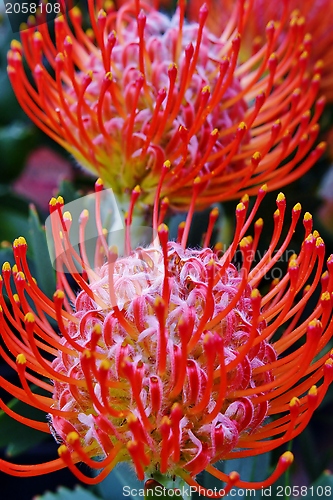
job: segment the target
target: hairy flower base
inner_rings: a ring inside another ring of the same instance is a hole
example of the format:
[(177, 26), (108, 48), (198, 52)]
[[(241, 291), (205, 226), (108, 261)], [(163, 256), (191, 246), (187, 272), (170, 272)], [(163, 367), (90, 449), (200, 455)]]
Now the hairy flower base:
[[(239, 60), (247, 31), (252, 15), (252, 1), (237, 0), (229, 20), (215, 37), (206, 26), (208, 11), (206, 4), (202, 5), (195, 23), (185, 21), (185, 2), (181, 0), (175, 16), (170, 19), (144, 2), (125, 2), (119, 11), (101, 10), (101, 2), (88, 1), (92, 28), (86, 34), (82, 28), (82, 15), (76, 6), (68, 12), (69, 19), (61, 15), (55, 21), (55, 45), (52, 41), (45, 22), (36, 26), (32, 20), (21, 29), (21, 43), (14, 41), (8, 55), (8, 73), (18, 100), (25, 111), (38, 126), (71, 153), (81, 165), (104, 179), (120, 197), (140, 184), (143, 204), (153, 204), (163, 164), (167, 159), (173, 165), (164, 180), (162, 194), (169, 197), (171, 206), (186, 210), (191, 200), (193, 179), (198, 175), (206, 188), (197, 199), (197, 208), (204, 208), (217, 201), (238, 197), (240, 193), (256, 193), (259, 185), (269, 180), (271, 190), (291, 182), (313, 165), (323, 151), (322, 143), (307, 157), (318, 135), (318, 121), (324, 106), (324, 98), (316, 100), (322, 66), (318, 64), (312, 73), (307, 67), (312, 40), (304, 31), (304, 20), (297, 14), (292, 16), (289, 25), (286, 8), (277, 23), (271, 21), (266, 27), (266, 40), (244, 63)], [(34, 85), (26, 75), (23, 64), (24, 58), (31, 71)]]
[[(262, 188), (252, 211), (246, 219), (248, 198), (244, 197), (236, 210), (236, 228), (233, 242), (221, 258), (218, 248), (186, 249), (187, 232), (191, 223), (191, 214), (180, 228), (178, 242), (169, 242), (166, 224), (154, 225), (157, 237), (150, 247), (131, 250), (123, 257), (118, 257), (115, 247), (108, 247), (99, 213), (102, 183), (96, 183), (96, 225), (99, 231), (96, 247), (96, 262), (93, 270), (86, 258), (84, 228), (89, 215), (85, 210), (80, 219), (80, 257), (70, 243), (71, 215), (63, 210), (63, 200), (59, 198), (50, 202), (53, 234), (58, 253), (58, 288), (51, 301), (43, 294), (31, 275), (26, 260), (27, 244), (22, 236), (14, 241), (13, 248), (16, 265), (11, 269), (8, 263), (3, 264), (0, 325), (7, 350), (0, 347), (2, 358), (19, 373), (22, 389), (0, 377), (1, 386), (11, 394), (47, 413), (51, 431), (60, 444), (58, 460), (37, 466), (22, 466), (0, 461), (1, 469), (11, 474), (25, 476), (45, 473), (67, 465), (80, 479), (92, 484), (104, 478), (118, 462), (133, 462), (139, 480), (155, 472), (180, 476), (191, 485), (196, 485), (195, 476), (204, 469), (226, 483), (226, 493), (232, 486), (261, 488), (270, 485), (291, 463), (292, 455), (288, 452), (282, 456), (272, 476), (258, 484), (242, 481), (237, 473), (226, 475), (212, 465), (219, 460), (257, 455), (271, 450), (295, 437), (305, 428), (313, 412), (322, 400), (333, 377), (333, 353), (325, 349), (332, 336), (333, 256), (328, 259), (328, 270), (323, 275), (324, 244), (317, 232), (312, 232), (312, 218), (307, 212), (304, 216), (305, 237), (300, 253), (291, 257), (285, 276), (261, 296), (258, 288), (264, 276), (278, 261), (288, 246), (301, 212), (299, 203), (293, 208), (291, 224), (285, 240), (277, 247), (284, 222), (286, 203), (283, 194), (278, 195), (271, 246), (257, 264), (253, 261), (263, 224), (262, 218), (254, 223), (254, 237), (245, 236), (266, 190)], [(18, 416), (1, 401), (1, 408), (14, 418), (41, 431), (49, 432), (49, 425)], [(307, 318), (303, 319), (304, 307), (321, 282), (322, 291), (317, 304)], [(102, 472), (94, 478), (87, 477), (74, 464), (81, 461)], [(75, 297), (67, 279), (69, 269), (82, 291)], [(49, 398), (32, 393), (29, 381), (49, 392)], [(214, 208), (207, 231), (207, 246), (217, 214)], [(237, 266), (232, 261), (239, 247), (243, 262)], [(57, 320), (60, 336), (52, 327), (47, 317)], [(132, 195), (131, 211), (140, 191), (135, 189)], [(5, 291), (11, 302), (10, 310), (4, 299)], [(83, 269), (83, 273), (74, 272), (78, 263)], [(131, 217), (129, 212), (126, 224), (129, 229)], [(154, 222), (162, 216), (155, 211)]]

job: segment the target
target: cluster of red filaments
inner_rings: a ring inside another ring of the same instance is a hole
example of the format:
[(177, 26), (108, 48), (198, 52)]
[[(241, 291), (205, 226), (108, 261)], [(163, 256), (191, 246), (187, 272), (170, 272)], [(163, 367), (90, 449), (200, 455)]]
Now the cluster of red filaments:
[[(188, 23), (185, 18), (185, 1), (181, 0), (175, 15), (171, 19), (144, 2), (125, 2), (119, 11), (113, 11), (108, 3), (103, 11), (101, 1), (88, 0), (92, 30), (83, 31), (81, 11), (76, 7), (55, 19), (55, 43), (51, 40), (47, 24), (32, 20), (21, 28), (21, 43), (14, 40), (8, 55), (8, 73), (16, 95), (23, 109), (39, 127), (71, 153), (81, 165), (101, 177), (120, 196), (129, 195), (137, 183), (142, 189), (141, 200), (148, 205), (152, 204), (163, 164), (168, 158), (173, 166), (165, 179), (162, 194), (169, 197), (171, 206), (185, 210), (191, 199), (192, 179), (199, 175), (207, 190), (198, 198), (197, 207), (204, 208), (214, 202), (257, 192), (259, 186), (269, 180), (269, 189), (275, 189), (294, 180), (314, 164), (323, 150), (322, 143), (300, 164), (310, 151), (318, 134), (317, 122), (324, 107), (324, 98), (316, 100), (322, 66), (317, 64), (312, 75), (307, 70), (312, 38), (304, 33), (304, 19), (295, 14), (289, 21), (286, 7), (279, 22), (269, 22), (266, 29), (266, 39), (245, 62), (241, 62), (240, 54), (252, 13), (252, 1), (238, 0), (228, 22), (215, 36), (206, 26), (209, 10), (206, 4), (201, 5), (196, 22)], [(27, 76), (24, 69), (24, 59), (30, 69), (34, 83)]]
[[(7, 349), (0, 347), (1, 357), (19, 374), (22, 389), (0, 377), (1, 386), (15, 397), (47, 413), (52, 432), (60, 444), (58, 459), (38, 466), (17, 465), (1, 460), (0, 468), (11, 475), (26, 476), (45, 473), (68, 466), (79, 479), (91, 484), (101, 481), (118, 462), (133, 462), (139, 480), (155, 472), (183, 478), (189, 485), (196, 485), (195, 476), (204, 469), (226, 483), (225, 494), (234, 486), (260, 488), (272, 484), (292, 462), (292, 453), (282, 454), (274, 473), (260, 484), (242, 481), (237, 473), (224, 474), (212, 465), (220, 460), (252, 456), (272, 450), (298, 435), (307, 425), (312, 414), (322, 400), (333, 377), (333, 355), (326, 348), (332, 336), (333, 255), (327, 261), (328, 270), (322, 274), (325, 250), (323, 240), (312, 228), (312, 216), (307, 212), (303, 219), (305, 234), (301, 251), (290, 258), (286, 274), (262, 296), (259, 290), (263, 277), (277, 264), (288, 247), (301, 213), (299, 203), (292, 210), (288, 233), (279, 245), (287, 207), (283, 193), (278, 194), (271, 245), (256, 264), (254, 258), (263, 225), (262, 218), (255, 221), (253, 237), (246, 235), (267, 188), (261, 188), (253, 208), (248, 215), (248, 197), (243, 197), (236, 209), (236, 227), (233, 242), (221, 257), (220, 245), (209, 248), (211, 234), (218, 214), (212, 209), (203, 250), (187, 249), (187, 236), (192, 216), (191, 209), (185, 223), (180, 225), (177, 241), (169, 241), (167, 226), (162, 222), (163, 204), (155, 203), (154, 222), (155, 240), (146, 248), (131, 249), (129, 230), (133, 209), (141, 191), (139, 187), (133, 190), (126, 226), (126, 245), (128, 253), (118, 258), (116, 247), (109, 247), (99, 209), (103, 186), (100, 180), (96, 184), (96, 261), (92, 266), (86, 258), (85, 227), (90, 214), (85, 209), (80, 218), (80, 255), (70, 242), (72, 218), (60, 197), (50, 201), (53, 236), (57, 252), (57, 288), (52, 300), (45, 296), (32, 276), (26, 260), (27, 244), (22, 236), (12, 244), (16, 265), (3, 264), (0, 325)], [(44, 432), (49, 432), (49, 425), (20, 416), (0, 401), (1, 408), (20, 422)], [(312, 312), (304, 320), (304, 308), (320, 284), (321, 294)], [(94, 478), (87, 477), (76, 465), (79, 461), (102, 471)], [(82, 291), (75, 296), (68, 280), (68, 270)], [(31, 382), (48, 392), (50, 396), (41, 396), (31, 391)], [(243, 262), (237, 266), (232, 262), (239, 249)], [(53, 329), (48, 317), (57, 321), (61, 335)], [(196, 181), (192, 206), (200, 183)], [(5, 293), (10, 298), (11, 308), (4, 299)]]
[[(333, 15), (333, 5), (331, 0), (284, 0), (281, 2), (268, 2), (265, 0), (253, 0), (253, 13), (247, 26), (246, 35), (246, 39), (248, 43), (248, 48), (243, 55), (245, 59), (250, 52), (250, 49), (254, 42), (258, 48), (264, 43), (265, 31), (266, 24), (272, 19), (279, 19), (285, 9), (293, 16), (299, 16), (305, 24), (305, 27), (315, 41), (312, 46), (312, 50), (310, 56), (312, 63), (322, 65), (321, 91), (331, 103), (333, 99), (333, 75), (332, 71), (333, 63), (333, 33), (331, 28)], [(235, 0), (207, 0), (209, 7), (210, 14), (207, 24), (214, 33), (219, 33), (223, 24), (223, 18), (227, 19), (233, 13)], [(187, 14), (190, 19), (197, 19), (198, 13), (203, 3), (199, 0), (192, 0), (188, 3)]]

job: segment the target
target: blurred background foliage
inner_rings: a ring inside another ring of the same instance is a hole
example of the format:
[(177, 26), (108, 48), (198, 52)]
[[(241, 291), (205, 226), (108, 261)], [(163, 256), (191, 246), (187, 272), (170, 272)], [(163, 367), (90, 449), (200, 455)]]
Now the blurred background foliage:
[[(39, 284), (47, 295), (52, 296), (55, 286), (55, 276), (49, 260), (43, 227), (44, 222), (48, 214), (48, 202), (51, 196), (61, 194), (69, 202), (92, 189), (95, 179), (85, 175), (68, 154), (32, 124), (18, 105), (6, 74), (6, 56), (11, 40), (18, 36), (12, 33), (1, 2), (0, 7), (0, 262), (12, 261), (11, 244), (14, 238), (24, 234), (29, 244), (29, 262)], [(90, 491), (66, 470), (35, 478), (16, 478), (0, 474), (1, 488), (1, 499), (14, 498), (20, 500), (92, 500), (99, 498), (114, 500), (121, 498), (121, 489), (124, 484), (131, 484), (133, 488), (142, 487), (126, 467), (121, 465), (101, 485)], [(305, 431), (290, 446), (295, 455), (296, 460), (288, 476), (281, 479), (279, 484), (300, 486), (311, 485), (315, 487), (329, 485), (333, 488), (332, 476), (329, 471), (333, 469), (333, 386)], [(314, 227), (319, 230), (325, 241), (328, 255), (333, 252), (333, 105), (327, 106), (321, 120), (321, 139), (328, 140), (328, 148), (324, 157), (303, 177), (283, 190), (287, 198), (289, 212), (297, 202), (301, 202), (303, 209), (312, 213), (314, 218)], [(52, 437), (26, 428), (1, 413), (0, 418), (0, 449), (3, 457), (10, 457), (21, 463), (38, 463), (51, 460), (56, 456), (57, 445)], [(277, 450), (270, 455), (225, 464), (226, 471), (238, 470), (245, 479), (259, 480), (264, 478), (283, 450)], [(259, 251), (263, 252), (268, 245), (273, 226), (271, 217), (276, 207), (275, 203), (276, 193), (267, 195), (257, 216), (265, 216), (265, 227)], [(222, 233), (227, 240), (233, 230), (235, 202), (227, 202), (223, 206), (220, 224), (224, 226)], [(13, 401), (11, 405), (18, 412), (29, 417), (44, 420), (44, 415), (22, 403)], [(204, 230), (207, 214), (197, 214), (197, 234), (191, 234), (192, 245), (200, 243), (200, 225)], [(296, 232), (294, 242), (296, 252), (301, 243), (303, 234), (301, 226)], [(13, 377), (13, 373), (7, 373), (7, 364), (0, 361), (0, 374), (7, 378)], [(209, 488), (221, 487), (202, 475), (200, 482)], [(317, 497), (326, 497), (318, 490), (311, 490), (317, 492)], [(1, 392), (1, 396), (8, 402), (8, 396)], [(305, 498), (318, 498), (310, 493)], [(274, 498), (276, 489), (269, 495)], [(255, 498), (262, 497), (260, 490)], [(293, 494), (284, 497), (292, 498)]]

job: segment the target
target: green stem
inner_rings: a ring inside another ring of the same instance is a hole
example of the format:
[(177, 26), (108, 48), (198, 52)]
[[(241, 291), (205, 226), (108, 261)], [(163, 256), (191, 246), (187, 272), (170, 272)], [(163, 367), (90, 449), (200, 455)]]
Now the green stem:
[[(145, 500), (166, 499), (185, 500), (191, 500), (191, 494), (189, 486), (179, 477), (170, 478), (159, 473), (157, 473), (145, 481)], [(174, 491), (178, 489), (178, 492)]]

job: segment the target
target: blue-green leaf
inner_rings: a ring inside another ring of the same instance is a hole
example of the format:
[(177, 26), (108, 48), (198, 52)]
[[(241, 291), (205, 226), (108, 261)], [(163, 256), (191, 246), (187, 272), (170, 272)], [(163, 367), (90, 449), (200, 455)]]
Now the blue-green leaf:
[(311, 500), (319, 498), (326, 499), (333, 498), (333, 474), (328, 471), (324, 471), (318, 479), (310, 486), (297, 487), (299, 491), (293, 491), (292, 489), (293, 498), (302, 498), (302, 500)]
[[(43, 441), (49, 438), (49, 434), (34, 429), (26, 426), (13, 419), (4, 412), (0, 410), (0, 448), (5, 447), (5, 454), (8, 456), (13, 457), (23, 453)], [(31, 419), (44, 422), (46, 421), (46, 417), (45, 413), (16, 399), (12, 399), (8, 404), (9, 408), (21, 415)]]
[(33, 500), (101, 500), (100, 498), (91, 492), (86, 489), (82, 488), (81, 486), (77, 486), (74, 490), (70, 490), (64, 487), (59, 487), (55, 493), (50, 492), (46, 492), (46, 493), (40, 496), (35, 496)]
[(143, 492), (144, 485), (143, 482), (139, 481), (133, 469), (126, 463), (119, 463), (102, 482), (97, 485), (98, 493), (102, 496), (104, 500), (118, 500), (122, 498), (127, 498), (130, 500), (138, 500), (139, 496), (130, 493)]

